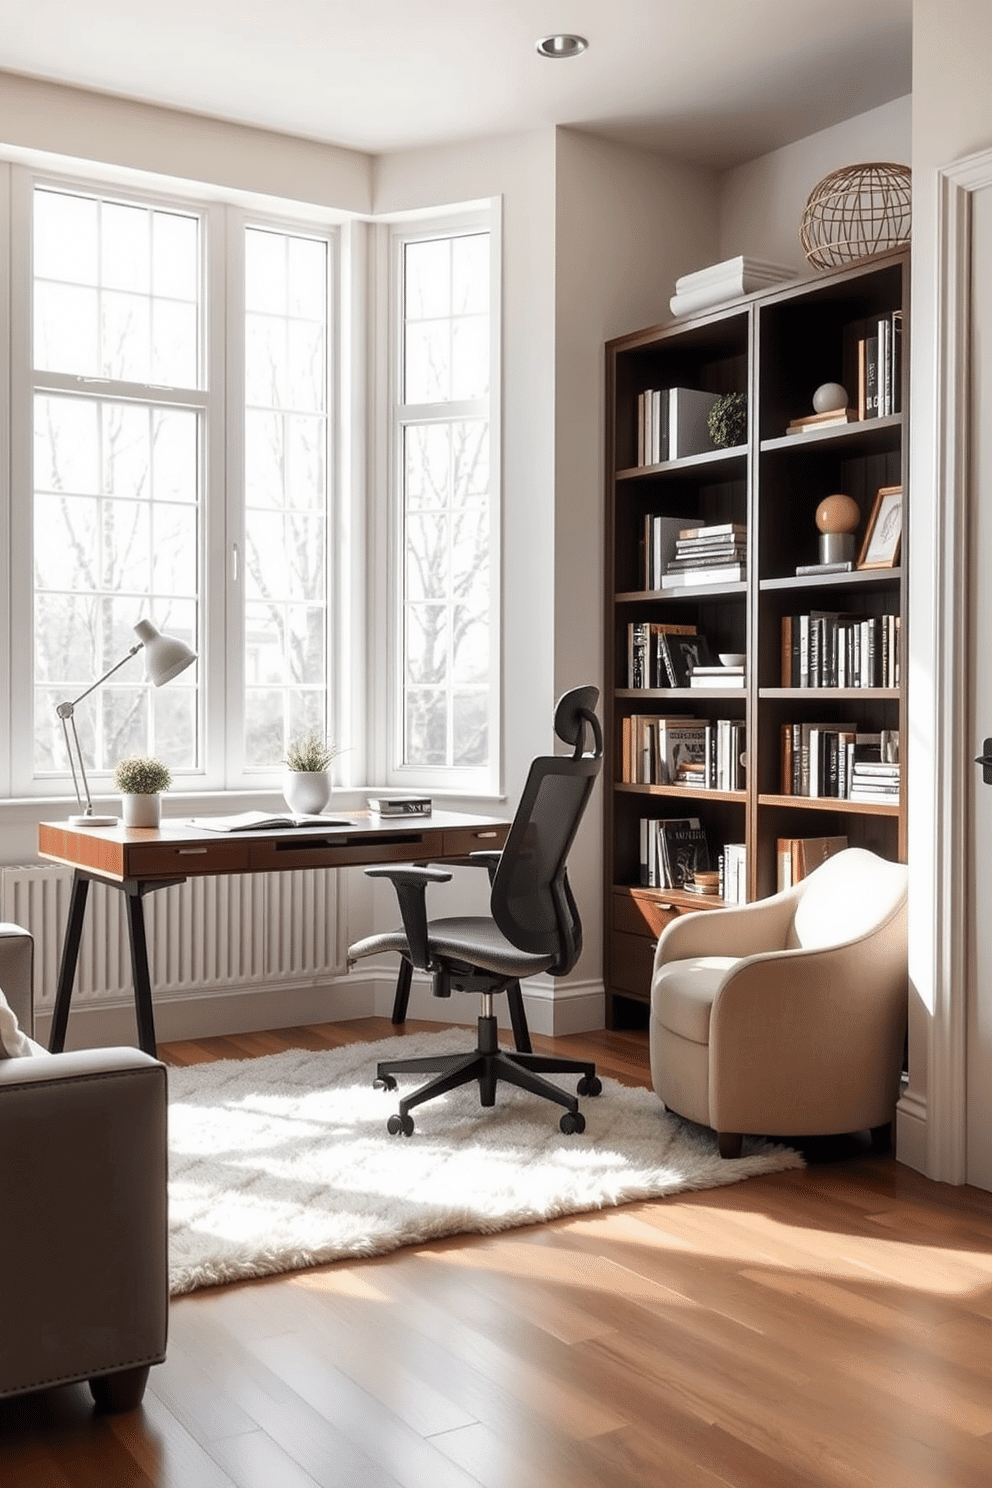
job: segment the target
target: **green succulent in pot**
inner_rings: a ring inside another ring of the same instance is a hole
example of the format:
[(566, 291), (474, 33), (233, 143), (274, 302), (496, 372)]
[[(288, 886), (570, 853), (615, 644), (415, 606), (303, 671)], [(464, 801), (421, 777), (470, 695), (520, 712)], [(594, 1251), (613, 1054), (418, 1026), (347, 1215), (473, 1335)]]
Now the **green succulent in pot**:
[(171, 772), (164, 763), (153, 757), (133, 755), (119, 760), (114, 772), (114, 786), (121, 793), (124, 825), (130, 827), (156, 828), (160, 825), (161, 809), (160, 795), (169, 788), (172, 782)]
[(314, 729), (310, 729), (289, 744), (284, 762), (288, 769), (295, 772), (312, 773), (326, 770), (340, 751), (337, 745), (329, 741)]
[(339, 747), (317, 731), (311, 728), (291, 743), (286, 753), (282, 788), (285, 800), (293, 812), (305, 815), (318, 815), (330, 801), (331, 785), (328, 768), (339, 752)]
[(119, 760), (114, 773), (114, 787), (123, 795), (155, 795), (170, 788), (172, 781), (171, 773), (166, 765), (154, 757), (132, 755)]

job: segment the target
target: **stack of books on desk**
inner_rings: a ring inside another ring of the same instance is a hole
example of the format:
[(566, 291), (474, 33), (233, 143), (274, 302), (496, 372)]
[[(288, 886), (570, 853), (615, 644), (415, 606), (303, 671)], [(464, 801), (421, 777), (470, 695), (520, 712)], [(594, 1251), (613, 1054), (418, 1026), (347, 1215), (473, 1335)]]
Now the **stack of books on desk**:
[(369, 810), (381, 817), (401, 817), (431, 815), (432, 810), (432, 798), (424, 796), (375, 795), (368, 797)]
[(717, 584), (743, 581), (746, 575), (747, 544), (746, 527), (741, 523), (730, 522), (681, 530), (676, 544), (675, 556), (667, 565), (661, 583), (663, 591), (705, 584)]

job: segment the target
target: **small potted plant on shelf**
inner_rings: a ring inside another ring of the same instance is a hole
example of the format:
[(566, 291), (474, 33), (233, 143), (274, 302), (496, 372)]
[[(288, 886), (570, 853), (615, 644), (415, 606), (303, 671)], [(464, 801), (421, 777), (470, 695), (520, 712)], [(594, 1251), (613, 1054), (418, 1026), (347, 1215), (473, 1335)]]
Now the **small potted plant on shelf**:
[(299, 814), (316, 814), (322, 811), (330, 801), (331, 787), (329, 767), (339, 751), (339, 747), (312, 728), (290, 744), (286, 754), (283, 781), (283, 793), (290, 810)]
[(114, 774), (114, 786), (122, 795), (123, 820), (126, 826), (143, 827), (159, 827), (161, 812), (160, 793), (170, 788), (172, 778), (169, 769), (157, 758), (136, 755), (123, 758), (117, 765)]

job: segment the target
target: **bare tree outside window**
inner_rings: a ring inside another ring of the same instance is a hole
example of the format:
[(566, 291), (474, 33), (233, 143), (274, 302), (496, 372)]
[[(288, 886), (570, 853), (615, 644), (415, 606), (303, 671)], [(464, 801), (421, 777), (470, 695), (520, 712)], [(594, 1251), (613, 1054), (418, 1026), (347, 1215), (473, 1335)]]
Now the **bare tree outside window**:
[(403, 345), (401, 409), (403, 598), (402, 665), (403, 765), (477, 769), (489, 763), (491, 508), (489, 431), (490, 234), (479, 232), (406, 242), (403, 249)]
[(245, 543), (245, 767), (269, 770), (284, 758), (290, 739), (312, 728), (322, 735), (328, 731), (328, 338), (329, 247), (327, 241), (269, 229), (251, 228), (245, 232)]
[[(55, 705), (80, 692), (132, 647), (134, 623), (143, 616), (197, 648), (199, 625), (201, 411), (165, 398), (168, 389), (192, 391), (200, 386), (200, 222), (196, 215), (41, 187), (34, 192), (33, 305), (35, 379), (33, 532), (35, 776), (65, 774), (68, 764)], [(143, 682), (138, 660), (75, 716), (85, 752), (95, 771), (108, 771), (126, 752), (156, 753), (177, 769), (193, 769), (199, 761), (196, 668), (161, 693)]]

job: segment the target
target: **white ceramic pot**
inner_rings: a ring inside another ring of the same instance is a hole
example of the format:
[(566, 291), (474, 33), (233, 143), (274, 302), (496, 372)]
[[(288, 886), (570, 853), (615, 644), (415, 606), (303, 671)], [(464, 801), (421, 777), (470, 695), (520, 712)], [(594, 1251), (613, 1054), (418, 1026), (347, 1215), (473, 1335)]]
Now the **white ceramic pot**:
[(286, 770), (283, 775), (282, 789), (284, 797), (291, 811), (297, 814), (317, 814), (324, 810), (330, 800), (331, 792), (330, 778), (327, 771), (309, 772)]
[(125, 826), (134, 827), (156, 828), (160, 825), (161, 815), (161, 795), (157, 794), (126, 794), (122, 795), (123, 820)]

